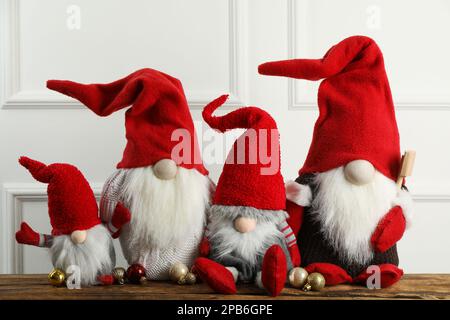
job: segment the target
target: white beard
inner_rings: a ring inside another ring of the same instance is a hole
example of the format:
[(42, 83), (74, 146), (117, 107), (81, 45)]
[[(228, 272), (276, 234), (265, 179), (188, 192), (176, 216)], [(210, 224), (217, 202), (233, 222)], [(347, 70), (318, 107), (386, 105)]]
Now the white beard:
[(161, 249), (179, 246), (194, 234), (202, 234), (206, 218), (205, 210), (209, 202), (209, 196), (210, 180), (195, 170), (190, 170), (180, 167), (174, 179), (168, 180), (158, 179), (154, 174), (151, 166), (140, 168), (124, 169), (125, 177), (120, 197), (123, 198), (126, 206), (131, 212), (131, 217), (129, 232), (130, 247), (137, 245), (147, 247), (151, 249)]
[(97, 284), (97, 277), (100, 275), (106, 275), (111, 273), (115, 265), (115, 256), (112, 239), (108, 230), (100, 224), (87, 230), (87, 237), (84, 243), (80, 244), (73, 243), (69, 235), (65, 235), (55, 236), (50, 251), (54, 267), (66, 271), (69, 266), (74, 265), (80, 268), (82, 286), (88, 286)]
[(312, 202), (312, 212), (315, 219), (320, 222), (323, 234), (341, 258), (350, 263), (367, 264), (373, 257), (373, 251), (371, 247), (370, 239), (380, 220), (392, 207), (397, 194), (396, 184), (376, 170), (373, 183), (361, 186), (354, 185), (345, 180), (343, 166), (323, 173), (316, 174), (315, 181), (318, 187), (317, 193)]
[[(255, 266), (271, 245), (279, 243), (279, 239), (283, 239), (284, 235), (278, 228), (278, 224), (286, 219), (287, 214), (283, 211), (260, 210), (249, 207), (227, 206), (220, 206), (216, 205), (212, 207), (210, 221), (208, 225), (208, 236), (214, 252), (216, 253), (212, 259), (216, 259), (232, 253), (246, 261), (252, 265)], [(241, 233), (234, 228), (234, 220), (243, 213), (242, 216), (249, 216), (257, 219), (257, 223), (256, 227), (253, 231), (245, 233)]]

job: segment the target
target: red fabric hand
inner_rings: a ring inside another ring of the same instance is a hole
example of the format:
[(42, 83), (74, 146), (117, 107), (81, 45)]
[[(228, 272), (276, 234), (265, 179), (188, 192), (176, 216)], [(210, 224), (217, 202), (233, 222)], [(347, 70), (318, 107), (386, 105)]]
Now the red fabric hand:
[(400, 206), (395, 206), (382, 218), (373, 234), (371, 238), (371, 243), (374, 250), (378, 252), (384, 252), (393, 246), (397, 242), (401, 239), (405, 230), (406, 225), (406, 221), (402, 210)]
[(298, 205), (291, 201), (287, 200), (286, 201), (286, 210), (289, 215), (289, 217), (287, 221), (289, 225), (292, 229), (295, 235), (297, 235), (301, 227), (303, 219), (303, 215), (304, 207)]
[(299, 267), (301, 263), (301, 256), (297, 244), (291, 245), (288, 249), (293, 266), (294, 267)]
[(202, 257), (208, 257), (210, 252), (210, 244), (208, 239), (205, 235), (201, 241), (199, 247), (199, 256)]
[(121, 228), (126, 224), (130, 222), (131, 218), (131, 214), (130, 212), (122, 203), (118, 202), (115, 208), (111, 221), (111, 225), (118, 230), (112, 235), (113, 238), (117, 238), (120, 234)]
[(31, 228), (26, 222), (21, 222), (21, 227), (19, 231), (17, 231), (15, 236), (18, 243), (31, 245), (38, 246), (39, 246), (40, 235)]

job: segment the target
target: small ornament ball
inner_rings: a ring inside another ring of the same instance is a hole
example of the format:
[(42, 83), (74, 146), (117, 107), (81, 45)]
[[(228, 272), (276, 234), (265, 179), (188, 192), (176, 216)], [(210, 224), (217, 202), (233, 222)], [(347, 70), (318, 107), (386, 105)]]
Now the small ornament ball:
[(184, 277), (185, 278), (189, 271), (188, 267), (182, 263), (178, 263), (180, 262), (176, 263), (170, 268), (169, 272), (169, 276), (172, 281), (180, 284), (181, 281), (183, 285), (185, 281)]
[(132, 264), (127, 270), (126, 274), (126, 278), (127, 278), (129, 282), (136, 284), (141, 284), (143, 283), (146, 276), (145, 268), (140, 264)]
[(126, 270), (124, 268), (118, 267), (116, 268), (114, 268), (112, 274), (114, 278), (115, 283), (122, 285), (125, 283), (126, 274)]
[(197, 279), (196, 278), (195, 274), (191, 273), (193, 272), (188, 272), (184, 278), (186, 284), (191, 285), (195, 284)]
[(307, 281), (308, 276), (308, 272), (304, 269), (299, 267), (294, 267), (289, 273), (288, 277), (290, 285), (295, 288), (303, 288)]
[(53, 285), (54, 286), (63, 286), (66, 278), (65, 272), (60, 269), (58, 269), (56, 268), (49, 273), (48, 278), (49, 283)]
[(325, 279), (322, 274), (316, 272), (310, 274), (307, 279), (307, 283), (305, 285), (303, 289), (305, 291), (319, 291), (325, 287)]

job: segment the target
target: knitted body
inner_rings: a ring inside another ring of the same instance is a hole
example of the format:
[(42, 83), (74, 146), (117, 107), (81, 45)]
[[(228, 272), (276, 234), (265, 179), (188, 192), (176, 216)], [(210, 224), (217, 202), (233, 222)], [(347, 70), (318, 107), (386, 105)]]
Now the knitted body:
[[(398, 267), (399, 261), (396, 244), (384, 252), (373, 252), (372, 258), (364, 263), (359, 263), (354, 261), (350, 261), (345, 256), (344, 252), (337, 250), (326, 237), (323, 232), (323, 221), (319, 220), (311, 206), (304, 207), (302, 224), (297, 236), (299, 249), (301, 254), (301, 264), (305, 267), (315, 263), (328, 263), (336, 265), (340, 267), (347, 272), (347, 274), (354, 278), (362, 273), (371, 265), (391, 264)], [(316, 196), (318, 187), (314, 181), (314, 175), (309, 174), (305, 174), (297, 178), (296, 182), (310, 187), (313, 200)]]
[[(153, 280), (167, 280), (169, 277), (168, 273), (170, 268), (174, 263), (179, 262), (183, 263), (188, 266), (192, 265), (194, 260), (198, 255), (198, 247), (203, 235), (204, 230), (205, 212), (200, 210), (196, 215), (190, 217), (183, 234), (179, 234), (179, 241), (174, 241), (167, 245), (162, 246), (155, 241), (135, 241), (133, 234), (135, 228), (132, 223), (127, 224), (121, 229), (119, 238), (124, 255), (130, 265), (136, 263), (142, 264), (145, 268), (147, 278)], [(126, 170), (118, 170), (107, 181), (102, 192), (100, 207), (100, 214), (103, 221), (107, 221), (111, 218), (112, 211), (118, 202), (123, 203), (125, 207), (130, 208), (132, 219), (133, 215), (132, 205), (133, 199), (126, 195), (126, 186), (128, 177)], [(133, 195), (133, 197), (143, 197), (142, 193)], [(194, 173), (206, 181), (207, 177)], [(149, 209), (148, 214), (156, 214)], [(154, 201), (162, 201), (159, 199), (154, 199)]]

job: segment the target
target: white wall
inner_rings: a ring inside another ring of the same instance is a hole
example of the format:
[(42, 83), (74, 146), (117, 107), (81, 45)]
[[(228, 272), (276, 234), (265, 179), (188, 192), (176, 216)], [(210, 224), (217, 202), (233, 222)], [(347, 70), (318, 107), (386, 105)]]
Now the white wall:
[[(64, 78), (84, 82), (105, 82), (116, 79), (142, 66), (160, 69), (181, 79), (187, 92), (189, 101), (198, 129), (202, 129), (200, 110), (205, 103), (223, 93), (231, 93), (230, 106), (247, 104), (260, 106), (269, 111), (278, 122), (282, 138), (282, 170), (286, 179), (295, 178), (307, 152), (317, 112), (315, 102), (316, 84), (257, 75), (257, 65), (264, 61), (294, 57), (320, 57), (332, 45), (349, 35), (364, 34), (373, 37), (384, 51), (387, 70), (395, 100), (402, 147), (417, 149), (418, 155), (414, 176), (408, 182), (416, 202), (416, 223), (399, 245), (401, 264), (407, 272), (450, 272), (450, 169), (450, 153), (446, 147), (450, 138), (450, 30), (450, 2), (441, 0), (420, 1), (354, 0), (337, 1), (275, 0), (150, 0), (121, 1), (117, 0), (1, 0), (1, 40), (0, 183), (2, 189), (0, 231), (0, 273), (24, 272), (28, 273), (47, 272), (52, 268), (44, 249), (15, 246), (14, 233), (23, 218), (38, 230), (49, 231), (45, 192), (45, 185), (35, 183), (26, 171), (17, 164), (18, 156), (25, 154), (45, 162), (71, 162), (82, 170), (98, 194), (102, 184), (120, 159), (125, 142), (122, 112), (104, 119), (97, 117), (74, 101), (45, 89), (45, 79)], [(208, 164), (214, 180), (219, 176), (221, 165)], [(80, 20), (79, 30), (76, 23), (78, 9)]]

